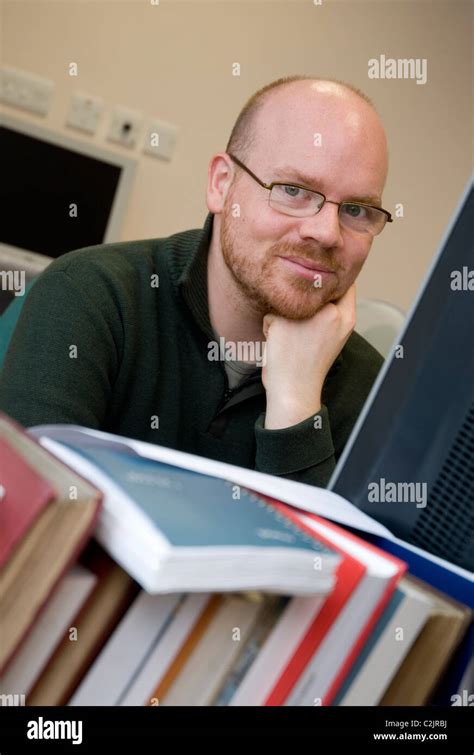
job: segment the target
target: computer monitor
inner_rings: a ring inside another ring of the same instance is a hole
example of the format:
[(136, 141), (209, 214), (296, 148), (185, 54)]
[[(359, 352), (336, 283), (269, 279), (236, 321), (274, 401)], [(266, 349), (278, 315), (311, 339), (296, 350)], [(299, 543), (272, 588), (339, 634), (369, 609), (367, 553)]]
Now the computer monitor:
[(136, 166), (136, 160), (105, 149), (101, 146), (83, 141), (7, 115), (1, 114), (0, 119), (0, 139), (1, 167), (0, 206), (2, 210), (2, 222), (0, 226), (0, 270), (24, 270), (27, 281), (40, 273), (51, 260), (71, 250), (93, 245), (118, 241), (120, 229), (128, 202)]
[[(0, 204), (2, 211), (0, 242), (5, 245), (54, 258), (74, 249), (119, 240), (119, 233), (128, 201), (137, 160), (107, 150), (100, 146), (75, 139), (60, 133), (2, 114), (0, 118), (0, 149), (2, 156), (2, 178), (0, 186)], [(70, 213), (71, 205), (77, 205), (77, 217)]]
[(471, 181), (466, 189), (398, 340), (383, 366), (329, 482), (328, 487), (386, 526), (397, 536), (470, 571), (474, 571), (474, 271), (473, 228), (474, 194)]

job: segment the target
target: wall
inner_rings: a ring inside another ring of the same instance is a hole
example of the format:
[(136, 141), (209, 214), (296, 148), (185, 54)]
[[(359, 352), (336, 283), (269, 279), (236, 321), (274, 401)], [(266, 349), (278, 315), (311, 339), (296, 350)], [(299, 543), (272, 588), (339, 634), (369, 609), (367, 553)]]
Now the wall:
[[(471, 3), (446, 0), (442, 2), (383, 0), (322, 1), (318, 6), (310, 0), (194, 1), (162, 0), (155, 6), (148, 0), (53, 0), (5, 0), (2, 4), (2, 63), (54, 79), (56, 88), (52, 107), (46, 119), (6, 106), (5, 112), (128, 154), (129, 150), (104, 142), (111, 108), (119, 103), (180, 126), (179, 139), (174, 159), (168, 163), (131, 151), (140, 160), (135, 185), (120, 239), (155, 237), (202, 225), (206, 214), (205, 189), (210, 155), (224, 149), (231, 127), (243, 103), (257, 88), (280, 76), (302, 73), (341, 78), (363, 89), (374, 101), (387, 127), (392, 162), (383, 202), (389, 210), (402, 202), (405, 216), (396, 220), (375, 242), (359, 282), (359, 295), (389, 300), (406, 310), (412, 301), (471, 170), (472, 89), (470, 23)], [(108, 107), (97, 134), (89, 138), (63, 126), (72, 93), (79, 90), (104, 98)], [(382, 55), (395, 58), (427, 58), (428, 83), (418, 86), (414, 80), (369, 80), (368, 59)], [(68, 73), (70, 61), (78, 62), (79, 76), (73, 79)], [(241, 63), (241, 77), (232, 76), (232, 63)]]

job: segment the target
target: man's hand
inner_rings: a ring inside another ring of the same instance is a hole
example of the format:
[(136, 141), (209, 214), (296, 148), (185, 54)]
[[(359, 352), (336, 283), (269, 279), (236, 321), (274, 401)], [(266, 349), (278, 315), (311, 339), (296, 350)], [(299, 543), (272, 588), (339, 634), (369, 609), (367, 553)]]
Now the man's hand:
[(263, 322), (263, 331), (266, 341), (265, 364), (262, 369), (262, 381), (266, 391), (267, 401), (265, 429), (277, 429), (295, 425), (320, 411), (322, 387), (328, 371), (348, 339), (355, 326), (356, 312), (356, 302), (355, 283), (339, 300), (324, 305), (313, 317), (300, 321), (290, 320), (274, 315), (265, 315)]

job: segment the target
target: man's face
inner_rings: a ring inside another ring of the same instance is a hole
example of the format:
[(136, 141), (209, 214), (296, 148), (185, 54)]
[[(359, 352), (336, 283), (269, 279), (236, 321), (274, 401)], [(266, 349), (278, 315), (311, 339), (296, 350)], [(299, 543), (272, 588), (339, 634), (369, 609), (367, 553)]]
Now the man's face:
[[(310, 318), (322, 305), (341, 297), (356, 279), (368, 254), (373, 239), (371, 235), (348, 229), (340, 224), (337, 205), (326, 203), (317, 215), (306, 218), (293, 217), (281, 213), (269, 206), (269, 192), (239, 167), (235, 166), (236, 176), (228, 192), (220, 219), (220, 242), (224, 260), (240, 291), (256, 311), (275, 314), (290, 319)], [(265, 105), (260, 114), (256, 142), (244, 162), (263, 182), (282, 181), (300, 184), (325, 194), (327, 199), (337, 202), (371, 197), (380, 199), (387, 170), (386, 143), (380, 121), (368, 104), (353, 97), (318, 97), (306, 88), (306, 95), (289, 104), (281, 98)], [(318, 268), (307, 272), (289, 259), (295, 257)]]

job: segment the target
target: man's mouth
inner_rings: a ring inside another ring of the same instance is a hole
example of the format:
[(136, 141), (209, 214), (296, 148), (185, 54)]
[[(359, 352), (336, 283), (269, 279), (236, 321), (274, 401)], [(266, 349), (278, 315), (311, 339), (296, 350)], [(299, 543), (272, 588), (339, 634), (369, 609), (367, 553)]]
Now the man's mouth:
[(290, 256), (286, 257), (281, 256), (280, 258), (287, 268), (288, 268), (308, 279), (314, 280), (316, 276), (320, 275), (324, 278), (334, 274), (334, 271), (322, 266), (318, 263), (304, 258)]

